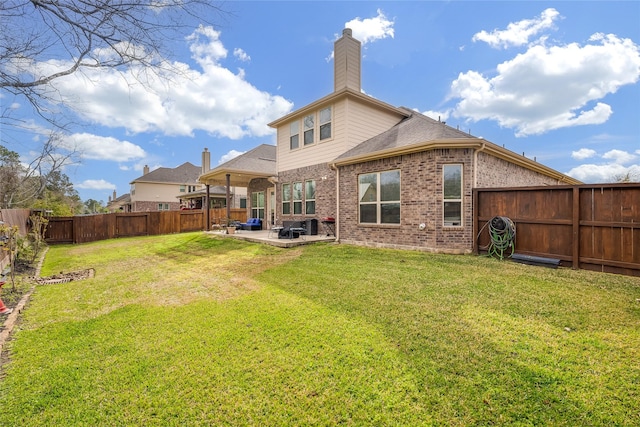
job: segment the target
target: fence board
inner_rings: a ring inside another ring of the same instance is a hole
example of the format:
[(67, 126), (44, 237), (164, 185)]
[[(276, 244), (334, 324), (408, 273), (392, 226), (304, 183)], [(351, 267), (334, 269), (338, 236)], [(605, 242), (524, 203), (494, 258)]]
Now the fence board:
[[(207, 229), (205, 211), (199, 210), (184, 210), (182, 211), (159, 211), (103, 214), (83, 216), (65, 217), (50, 217), (45, 237), (46, 242), (51, 244), (62, 243), (83, 243), (112, 238), (168, 234), (203, 230)], [(214, 223), (221, 223), (223, 218), (226, 218), (226, 209), (210, 209), (210, 217)], [(247, 209), (231, 209), (231, 219), (243, 222), (247, 220)]]
[(505, 216), (511, 218), (517, 227), (515, 252), (561, 259), (563, 265), (592, 270), (640, 276), (640, 184), (598, 184), (596, 185), (487, 189), (474, 189), (475, 210), (474, 223), (476, 239), (474, 249), (477, 253), (489, 244), (489, 235), (482, 227), (495, 216)]

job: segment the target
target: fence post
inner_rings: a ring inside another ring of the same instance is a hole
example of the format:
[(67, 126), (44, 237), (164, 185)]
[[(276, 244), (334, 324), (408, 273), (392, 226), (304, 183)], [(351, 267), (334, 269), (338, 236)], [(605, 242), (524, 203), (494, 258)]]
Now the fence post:
[(573, 205), (572, 220), (573, 236), (572, 259), (572, 269), (579, 269), (580, 263), (580, 188), (577, 186), (573, 186), (572, 199)]

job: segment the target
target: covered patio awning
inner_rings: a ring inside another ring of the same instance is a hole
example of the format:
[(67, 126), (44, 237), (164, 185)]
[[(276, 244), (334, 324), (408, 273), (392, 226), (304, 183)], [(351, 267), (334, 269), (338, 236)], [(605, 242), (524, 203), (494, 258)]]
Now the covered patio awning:
[[(207, 199), (205, 203), (209, 205), (208, 196), (210, 186), (222, 186), (226, 187), (226, 195), (227, 217), (230, 217), (230, 187), (249, 187), (250, 183), (253, 179), (262, 178), (268, 179), (272, 182), (276, 182), (277, 178), (276, 155), (276, 147), (272, 145), (263, 144), (223, 164), (200, 175), (198, 181), (206, 185)], [(209, 229), (210, 221), (207, 209), (207, 229)]]
[(251, 180), (258, 178), (269, 178), (277, 176), (276, 161), (276, 147), (272, 145), (263, 144), (221, 165), (206, 172), (199, 177), (198, 181), (206, 185), (215, 186), (219, 185), (226, 186), (248, 187)]

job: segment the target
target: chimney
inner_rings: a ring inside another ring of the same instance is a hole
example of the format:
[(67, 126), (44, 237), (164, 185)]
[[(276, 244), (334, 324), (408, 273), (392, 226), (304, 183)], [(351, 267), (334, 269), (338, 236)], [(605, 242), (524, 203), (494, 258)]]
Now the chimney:
[(352, 37), (352, 30), (348, 28), (344, 28), (342, 37), (334, 43), (334, 91), (338, 91), (345, 88), (349, 88), (359, 92), (361, 91), (361, 43)]
[(206, 147), (205, 147), (203, 152), (202, 155), (202, 159), (201, 174), (203, 174), (207, 173), (210, 169), (210, 153)]
[(145, 165), (143, 169), (143, 175), (145, 175), (149, 173), (149, 169), (148, 165)]
[(114, 200), (115, 202), (116, 198), (116, 191), (114, 188), (113, 193), (112, 200)]

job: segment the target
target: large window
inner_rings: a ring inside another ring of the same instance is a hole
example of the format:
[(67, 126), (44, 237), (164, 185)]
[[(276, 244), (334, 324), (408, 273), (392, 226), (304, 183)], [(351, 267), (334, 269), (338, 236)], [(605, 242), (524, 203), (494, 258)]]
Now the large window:
[(256, 218), (265, 219), (265, 192), (253, 192), (251, 195), (251, 217)]
[(282, 185), (282, 214), (285, 215), (290, 215), (291, 213), (291, 184), (287, 183)]
[(290, 149), (295, 149), (299, 148), (299, 123), (300, 122), (296, 121), (290, 124)]
[(400, 224), (400, 170), (389, 171), (376, 173), (363, 174), (358, 176), (359, 192), (359, 223), (382, 224)]
[(319, 132), (321, 141), (325, 139), (331, 138), (331, 107), (327, 107), (327, 108), (320, 110), (319, 117), (319, 126), (320, 124)]
[(302, 214), (302, 182), (293, 182), (293, 214), (298, 215)]
[(306, 180), (305, 183), (305, 214), (310, 215), (315, 214), (315, 195), (316, 185), (314, 180)]
[(444, 226), (462, 226), (462, 164), (443, 165), (443, 210)]
[(314, 113), (305, 117), (303, 121), (304, 142), (304, 146), (309, 145), (314, 143), (314, 138), (315, 120)]

